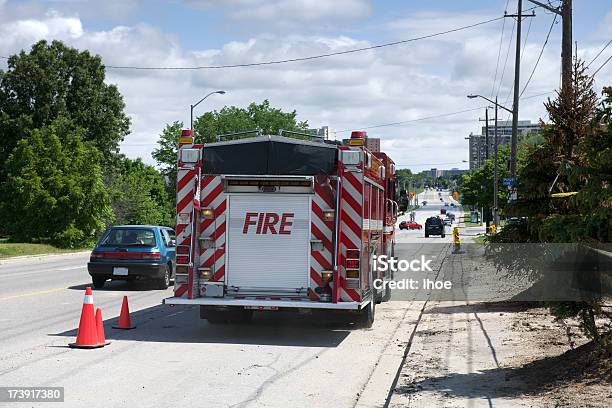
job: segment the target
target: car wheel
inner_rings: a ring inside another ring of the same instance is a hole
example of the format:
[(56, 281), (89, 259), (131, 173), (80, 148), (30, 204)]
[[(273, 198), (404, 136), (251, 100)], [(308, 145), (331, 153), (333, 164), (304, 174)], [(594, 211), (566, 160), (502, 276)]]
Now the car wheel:
[(442, 233), (441, 238), (445, 238), (445, 234), (443, 234)]
[(92, 279), (93, 285), (95, 289), (101, 289), (104, 287), (106, 280), (106, 278), (104, 277), (92, 277)]
[(158, 288), (161, 289), (167, 289), (170, 285), (171, 268), (167, 265), (165, 265), (164, 274), (162, 278), (158, 280)]
[(425, 237), (428, 238), (429, 236), (429, 234), (425, 233)]

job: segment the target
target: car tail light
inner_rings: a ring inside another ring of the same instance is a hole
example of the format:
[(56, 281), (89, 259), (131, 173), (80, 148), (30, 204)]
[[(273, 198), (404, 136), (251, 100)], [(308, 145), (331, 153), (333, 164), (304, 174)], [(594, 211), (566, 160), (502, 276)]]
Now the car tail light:
[(189, 256), (177, 256), (176, 259), (176, 263), (184, 265), (189, 264)]
[(154, 252), (146, 253), (147, 252), (143, 253), (142, 252), (141, 259), (146, 260), (161, 260), (161, 253), (159, 252)]
[(104, 253), (102, 252), (95, 252), (95, 251), (91, 253), (90, 258), (91, 261), (102, 259), (104, 259)]

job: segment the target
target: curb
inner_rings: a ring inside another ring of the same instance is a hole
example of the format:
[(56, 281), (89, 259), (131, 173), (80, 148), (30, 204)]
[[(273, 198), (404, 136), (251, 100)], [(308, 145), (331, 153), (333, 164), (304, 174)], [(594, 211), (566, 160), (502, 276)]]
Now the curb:
[(15, 261), (38, 258), (42, 259), (58, 257), (68, 257), (91, 253), (91, 249), (86, 251), (70, 252), (65, 253), (53, 254), (42, 254), (30, 255), (16, 256), (4, 258), (0, 258), (0, 265), (8, 263)]

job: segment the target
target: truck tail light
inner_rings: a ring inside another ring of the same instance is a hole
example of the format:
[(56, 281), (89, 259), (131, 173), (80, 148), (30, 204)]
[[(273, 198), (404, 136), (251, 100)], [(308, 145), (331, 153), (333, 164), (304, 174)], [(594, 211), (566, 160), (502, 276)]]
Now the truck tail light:
[(345, 261), (346, 273), (346, 277), (353, 279), (358, 279), (360, 271), (360, 251), (357, 249), (347, 249), (346, 262)]
[(189, 253), (190, 247), (186, 245), (176, 246), (176, 253), (179, 254), (184, 255), (188, 255)]
[(347, 249), (347, 256), (346, 254), (347, 259), (360, 259), (360, 251), (357, 249)]
[(199, 276), (204, 279), (210, 279), (212, 275), (211, 269), (209, 268), (198, 268)]
[(215, 217), (214, 210), (211, 208), (204, 208), (200, 210), (200, 215), (202, 218), (203, 219), (212, 219)]
[(189, 256), (177, 256), (176, 259), (176, 263), (178, 264), (185, 265), (189, 264)]
[(359, 269), (359, 267), (360, 261), (357, 259), (347, 259), (346, 262), (346, 268), (349, 269)]

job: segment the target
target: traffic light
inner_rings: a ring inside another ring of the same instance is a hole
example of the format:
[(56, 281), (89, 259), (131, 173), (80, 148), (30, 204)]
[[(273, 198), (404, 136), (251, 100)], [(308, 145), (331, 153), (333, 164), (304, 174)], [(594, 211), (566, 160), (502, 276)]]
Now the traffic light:
[(453, 194), (453, 199), (456, 201), (458, 201), (459, 195), (457, 191), (454, 191)]

